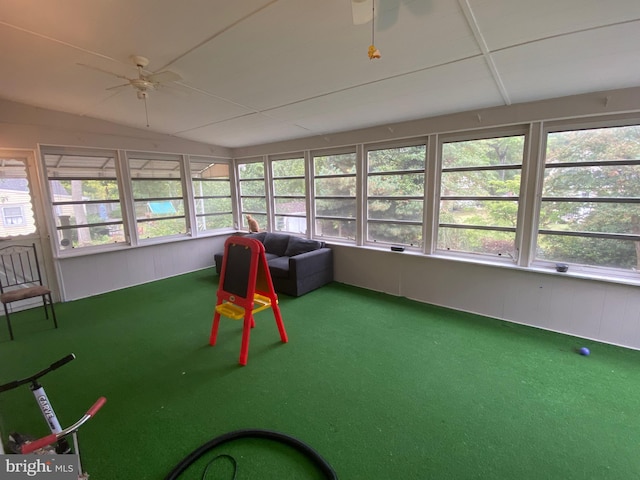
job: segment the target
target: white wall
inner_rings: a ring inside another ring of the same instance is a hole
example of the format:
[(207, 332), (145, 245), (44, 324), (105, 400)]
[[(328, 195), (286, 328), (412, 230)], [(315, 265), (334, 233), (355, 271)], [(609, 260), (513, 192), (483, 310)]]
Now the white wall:
[(517, 267), (478, 264), (410, 253), (333, 245), (334, 253), (335, 279), (340, 282), (415, 300), (532, 326), (636, 349), (640, 349), (640, 287), (578, 278), (551, 270), (546, 272), (528, 270)]
[(68, 301), (95, 295), (210, 267), (214, 264), (214, 254), (224, 249), (225, 236), (219, 236), (132, 248), (97, 254), (60, 259), (59, 264), (60, 280), (63, 297)]

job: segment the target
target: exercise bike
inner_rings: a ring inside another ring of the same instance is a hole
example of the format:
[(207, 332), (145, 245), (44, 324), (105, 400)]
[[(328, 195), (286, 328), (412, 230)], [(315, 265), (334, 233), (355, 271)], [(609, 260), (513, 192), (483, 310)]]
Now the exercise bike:
[[(38, 380), (48, 373), (59, 368), (75, 359), (75, 354), (69, 354), (34, 375), (23, 379), (10, 382), (0, 386), (0, 393), (16, 388), (25, 384), (30, 384), (30, 389), (51, 432), (49, 435), (38, 439), (17, 433), (11, 433), (8, 437), (7, 445), (8, 453), (21, 454), (28, 454), (32, 453), (41, 455), (72, 454), (77, 455), (77, 471), (79, 480), (86, 480), (89, 476), (82, 468), (77, 432), (79, 428), (97, 413), (106, 401), (106, 397), (100, 397), (87, 411), (80, 419), (68, 427), (62, 428), (44, 388)], [(5, 454), (4, 446), (0, 434), (0, 454)], [(73, 446), (69, 445), (68, 438), (71, 434)]]

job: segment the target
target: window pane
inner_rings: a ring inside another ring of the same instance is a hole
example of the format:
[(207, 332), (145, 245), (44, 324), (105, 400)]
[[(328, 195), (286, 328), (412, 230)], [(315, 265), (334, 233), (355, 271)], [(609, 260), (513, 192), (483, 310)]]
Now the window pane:
[(520, 188), (520, 169), (516, 170), (502, 170), (451, 172), (443, 172), (441, 177), (442, 187), (442, 196), (509, 196), (518, 197)]
[(285, 177), (299, 176), (304, 177), (305, 173), (304, 164), (304, 158), (295, 158), (297, 159), (279, 160), (272, 161), (273, 175), (274, 178)]
[(368, 151), (368, 173), (378, 172), (413, 170), (423, 170), (425, 165), (426, 145), (415, 146), (376, 150)]
[(152, 221), (138, 222), (138, 234), (141, 239), (148, 239), (176, 235), (182, 235), (186, 233), (185, 222), (184, 218), (174, 218), (166, 219), (159, 218)]
[(194, 179), (193, 182), (194, 196), (198, 198), (210, 196), (219, 196), (230, 197), (230, 185), (229, 181), (203, 180)]
[(521, 165), (523, 156), (524, 144), (525, 137), (522, 134), (517, 136), (500, 137), (485, 139), (479, 139), (455, 142), (447, 142), (442, 145), (442, 168), (491, 166), (508, 165)]
[(640, 247), (640, 242), (625, 240), (579, 237), (542, 234), (538, 234), (537, 258), (542, 260), (571, 263), (601, 267), (616, 268), (634, 271), (638, 271), (637, 252)]
[(401, 244), (413, 246), (422, 246), (422, 226), (418, 225), (411, 225), (387, 223), (375, 223), (369, 222), (367, 239), (371, 242), (381, 242), (391, 244)]
[(306, 234), (307, 227), (306, 224), (306, 217), (290, 216), (285, 216), (275, 215), (275, 231), (294, 233)]
[(245, 196), (248, 195), (260, 196), (265, 197), (265, 184), (263, 179), (259, 180), (244, 181), (240, 182), (240, 187), (241, 195)]
[(304, 199), (275, 198), (275, 209), (276, 213), (280, 213), (297, 214), (301, 216), (306, 216), (306, 203)]
[(182, 184), (180, 180), (140, 180), (136, 179), (132, 181), (133, 194), (135, 199), (162, 198), (182, 198)]
[(355, 232), (356, 227), (355, 220), (325, 219), (316, 219), (315, 226), (317, 236), (355, 240), (356, 237)]
[(115, 155), (109, 155), (102, 151), (91, 154), (70, 154), (49, 153), (44, 146), (44, 161), (59, 244), (61, 249), (80, 248), (126, 242), (119, 188), (116, 173)]
[(440, 227), (438, 231), (438, 243), (437, 248), (441, 250), (462, 252), (491, 255), (503, 256), (513, 258), (515, 250), (515, 232), (510, 232), (479, 230), (454, 228)]
[(640, 125), (631, 126), (603, 128), (572, 131), (552, 132), (547, 135), (547, 143), (546, 164), (591, 161), (595, 160), (604, 162), (612, 160), (631, 159), (640, 159), (640, 144), (638, 140), (640, 136)]
[(341, 175), (351, 174), (355, 175), (356, 171), (356, 153), (349, 153), (340, 155), (318, 156), (314, 157), (314, 167), (316, 176), (320, 176), (340, 174)]
[[(548, 133), (547, 139), (546, 164), (539, 227), (537, 259), (575, 263), (590, 266), (627, 269), (640, 267), (640, 260), (635, 241), (610, 238), (594, 238), (589, 234), (619, 234), (640, 235), (640, 205), (633, 203), (633, 199), (640, 197), (640, 166), (632, 164), (640, 159), (640, 127), (636, 126), (612, 127)], [(555, 236), (548, 232), (559, 232)], [(612, 165), (613, 160), (620, 165)]]
[(640, 197), (640, 165), (608, 165), (604, 164), (595, 166), (582, 166), (559, 168), (545, 168), (545, 174), (543, 196), (550, 197), (574, 197), (587, 198), (610, 197)]
[[(515, 229), (517, 225), (521, 177), (521, 169), (524, 153), (525, 135), (448, 142), (444, 142), (441, 147), (442, 157), (441, 192), (438, 217), (439, 221), (436, 249), (442, 251), (462, 252), (495, 256), (507, 256), (513, 259), (516, 248), (515, 241), (515, 232), (500, 230), (504, 228)], [(486, 200), (482, 197), (499, 197), (505, 200)], [(456, 225), (469, 228), (452, 228), (448, 225)], [(510, 168), (495, 168), (508, 165)]]
[(239, 179), (251, 179), (264, 178), (264, 162), (256, 162), (252, 163), (247, 163), (238, 165)]
[(129, 164), (139, 239), (159, 238), (167, 236), (187, 234), (187, 227), (184, 204), (184, 194), (181, 173), (182, 160), (177, 158), (144, 158), (137, 157), (129, 159)]
[[(356, 230), (355, 219), (357, 210), (356, 199), (357, 186), (356, 181), (356, 152), (336, 155), (314, 156), (314, 189), (315, 195), (313, 207), (317, 217), (315, 221), (315, 235), (334, 238), (354, 242), (356, 237)], [(333, 218), (320, 218), (324, 216)]]
[(581, 202), (543, 202), (541, 206), (540, 223), (540, 230), (550, 230), (580, 232), (594, 232), (628, 234), (640, 233), (638, 221), (640, 220), (640, 204), (628, 204)]
[[(367, 169), (369, 173), (367, 177), (367, 241), (401, 244), (412, 246), (422, 246), (422, 227), (424, 199), (424, 174), (426, 145), (418, 145), (369, 151), (367, 157)], [(405, 224), (401, 221), (410, 221), (420, 223), (417, 225)], [(396, 197), (418, 197), (413, 199), (400, 199)], [(395, 172), (386, 174), (380, 174), (376, 172)]]
[(305, 192), (306, 191), (304, 179), (274, 179), (274, 195), (277, 196), (289, 195), (296, 196), (300, 196), (304, 198)]
[(440, 216), (439, 220), (441, 224), (450, 224), (482, 226), (516, 227), (516, 223), (518, 206), (517, 199), (510, 201), (465, 200), (450, 200), (442, 199), (440, 203)]
[(368, 196), (422, 196), (424, 193), (424, 174), (420, 173), (406, 173), (408, 174), (386, 175), (373, 175), (368, 177)]
[(408, 220), (422, 222), (423, 200), (368, 200), (368, 207), (369, 219), (404, 220)]
[(243, 197), (242, 200), (242, 211), (251, 213), (255, 217), (254, 213), (266, 213), (266, 203), (264, 198), (259, 198)]
[(24, 160), (2, 157), (0, 164), (0, 200), (2, 204), (2, 223), (0, 226), (0, 237), (15, 236), (33, 234), (36, 230), (36, 226), (33, 214), (31, 194), (27, 176), (26, 164)]
[[(294, 158), (296, 159), (276, 160), (271, 162), (273, 181), (275, 212), (274, 225), (276, 231), (280, 231), (294, 233), (306, 233), (307, 229), (306, 218), (306, 190), (304, 160), (303, 158)], [(281, 216), (277, 214), (290, 214), (293, 216)]]
[(355, 198), (356, 192), (356, 178), (354, 177), (341, 177), (319, 178), (315, 178), (315, 191), (316, 197), (329, 196), (347, 196)]
[(199, 231), (213, 230), (218, 229), (226, 228), (230, 225), (233, 225), (233, 218), (232, 214), (223, 214), (219, 215), (214, 215), (197, 216), (196, 222), (197, 220), (197, 227)]
[(200, 232), (233, 227), (232, 203), (231, 198), (231, 186), (229, 176), (229, 164), (217, 162), (210, 158), (190, 157), (189, 162), (192, 181), (194, 208), (196, 217), (197, 231)]
[(351, 199), (319, 199), (315, 201), (316, 215), (321, 216), (343, 217), (356, 219), (356, 203), (355, 198)]

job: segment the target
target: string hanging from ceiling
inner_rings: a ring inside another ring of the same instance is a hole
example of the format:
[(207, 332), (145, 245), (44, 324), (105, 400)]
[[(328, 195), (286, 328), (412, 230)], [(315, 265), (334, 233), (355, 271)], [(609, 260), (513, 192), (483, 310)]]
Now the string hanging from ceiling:
[(375, 0), (372, 0), (372, 21), (371, 19), (372, 27), (372, 39), (371, 44), (368, 49), (368, 55), (370, 60), (377, 59), (381, 58), (381, 54), (379, 50), (375, 46)]

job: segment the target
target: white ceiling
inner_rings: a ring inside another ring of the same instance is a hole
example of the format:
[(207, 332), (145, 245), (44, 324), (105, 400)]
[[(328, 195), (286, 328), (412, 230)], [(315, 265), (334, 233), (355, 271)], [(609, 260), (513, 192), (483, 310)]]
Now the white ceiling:
[[(354, 25), (350, 0), (0, 0), (0, 97), (21, 103), (82, 115), (225, 147), (240, 147), (330, 133), (474, 109), (640, 85), (640, 0), (376, 0), (375, 43), (383, 57), (369, 61), (367, 50), (372, 38), (372, 24)], [(129, 57), (134, 54), (150, 58), (146, 73), (168, 70), (178, 73), (183, 80), (150, 93), (147, 105), (150, 127), (146, 127), (145, 107), (131, 86), (106, 91), (124, 80), (78, 64), (83, 64), (132, 78), (138, 74)]]

